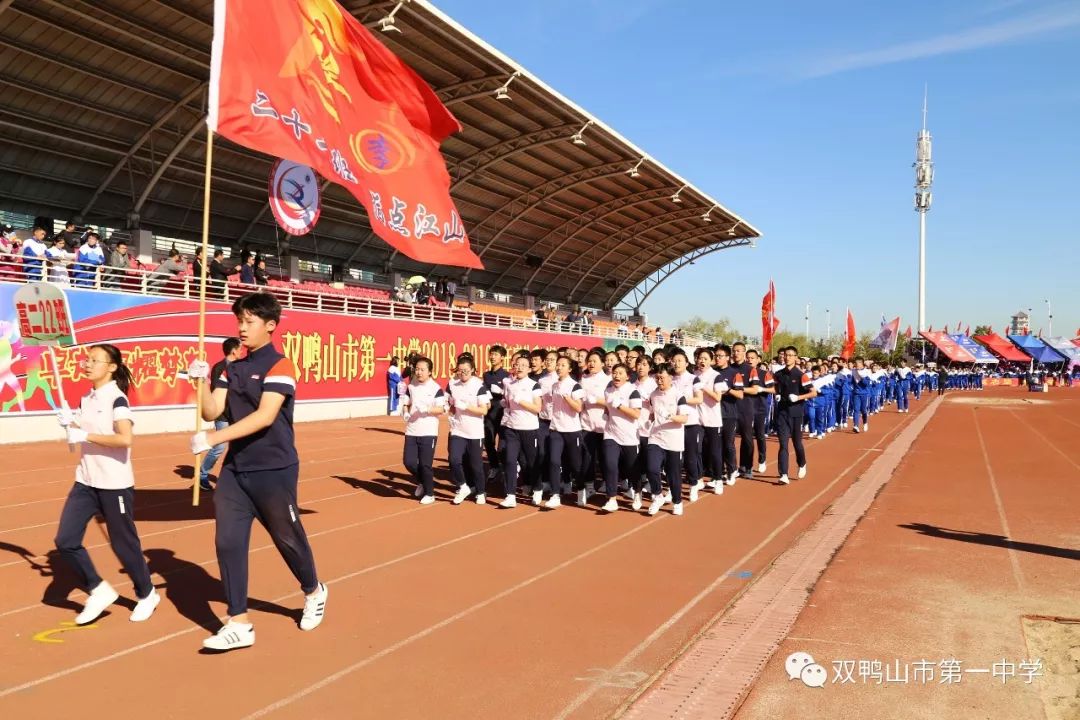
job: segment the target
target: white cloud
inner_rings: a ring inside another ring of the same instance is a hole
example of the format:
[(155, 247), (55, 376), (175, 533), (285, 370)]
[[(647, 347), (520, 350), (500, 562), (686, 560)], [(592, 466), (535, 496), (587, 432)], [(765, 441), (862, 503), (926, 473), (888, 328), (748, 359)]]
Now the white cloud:
[(991, 47), (1029, 39), (1080, 25), (1080, 7), (1073, 5), (1060, 7), (930, 38), (898, 44), (879, 49), (832, 56), (808, 63), (799, 73), (804, 78), (820, 77), (848, 71)]

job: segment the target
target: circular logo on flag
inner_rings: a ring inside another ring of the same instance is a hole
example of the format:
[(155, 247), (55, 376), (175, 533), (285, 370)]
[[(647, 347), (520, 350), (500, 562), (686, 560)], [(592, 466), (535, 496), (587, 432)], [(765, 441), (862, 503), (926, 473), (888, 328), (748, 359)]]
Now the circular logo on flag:
[(321, 213), (321, 196), (318, 184), (318, 176), (310, 167), (279, 158), (272, 168), (269, 181), (269, 203), (274, 216), (279, 225), (288, 233), (294, 235), (302, 235), (311, 231), (317, 222)]

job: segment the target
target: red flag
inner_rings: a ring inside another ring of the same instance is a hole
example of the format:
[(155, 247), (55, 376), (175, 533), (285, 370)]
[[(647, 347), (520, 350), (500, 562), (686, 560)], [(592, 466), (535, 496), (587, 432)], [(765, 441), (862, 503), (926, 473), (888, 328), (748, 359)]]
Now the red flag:
[(969, 325), (965, 327), (965, 333), (964, 331), (965, 336), (970, 337), (971, 334), (970, 329), (970, 325)]
[(762, 348), (763, 352), (768, 353), (775, 333), (779, 326), (779, 320), (775, 315), (775, 306), (776, 296), (774, 284), (770, 279), (769, 289), (763, 298), (761, 311), (762, 327)]
[(931, 324), (928, 329), (928, 332), (933, 332), (933, 328)]
[(270, 13), (264, 0), (216, 0), (208, 118), (209, 129), (241, 145), (310, 166), (325, 177), (345, 187), (367, 210), (372, 231), (395, 248), (417, 261), (481, 268), (481, 260), (472, 252), (458, 212), (449, 194), (449, 176), (438, 145), (461, 127), (429, 86), (334, 0), (295, 0), (275, 3)]
[(911, 340), (913, 336), (912, 328), (909, 324), (906, 329), (905, 333), (905, 337), (907, 340)]
[(852, 313), (848, 307), (846, 323), (847, 327), (846, 339), (841, 352), (841, 357), (846, 360), (850, 359), (855, 354), (856, 338), (855, 322)]

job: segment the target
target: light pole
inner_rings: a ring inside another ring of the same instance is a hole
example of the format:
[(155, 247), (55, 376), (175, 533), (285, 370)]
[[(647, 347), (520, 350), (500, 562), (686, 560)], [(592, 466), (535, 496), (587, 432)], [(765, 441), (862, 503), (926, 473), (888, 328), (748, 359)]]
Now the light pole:
[(826, 316), (827, 334), (826, 338), (827, 342), (831, 340), (831, 324), (830, 311), (827, 307), (825, 311)]
[(918, 311), (918, 331), (925, 330), (925, 255), (926, 233), (926, 214), (930, 208), (932, 200), (933, 163), (932, 158), (931, 136), (926, 127), (927, 104), (926, 93), (924, 89), (923, 126), (917, 136), (916, 149), (916, 160), (914, 164), (916, 180), (915, 209), (919, 214)]
[(1045, 302), (1047, 307), (1048, 319), (1048, 336), (1053, 338), (1052, 326), (1052, 322), (1053, 316), (1051, 311), (1051, 307), (1050, 300), (1046, 298)]

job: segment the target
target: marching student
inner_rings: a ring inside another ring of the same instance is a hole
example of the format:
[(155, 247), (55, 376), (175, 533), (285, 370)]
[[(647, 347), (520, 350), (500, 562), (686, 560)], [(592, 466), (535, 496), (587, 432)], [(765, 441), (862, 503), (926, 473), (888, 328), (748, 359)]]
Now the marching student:
[[(656, 371), (657, 388), (649, 399), (653, 419), (650, 431), (646, 466), (650, 489), (653, 498), (648, 511), (648, 515), (656, 515), (666, 502), (672, 502), (674, 515), (683, 515), (682, 494), (682, 459), (685, 442), (683, 426), (687, 421), (689, 407), (683, 394), (674, 386), (671, 367), (665, 364), (659, 366)], [(664, 469), (670, 488), (668, 494), (663, 491), (661, 483), (661, 469)]]
[[(752, 438), (756, 443), (758, 472), (764, 472), (767, 458), (766, 451), (766, 432), (768, 416), (775, 391), (773, 373), (762, 363), (760, 353), (756, 350), (751, 349), (746, 351), (746, 359), (750, 369), (746, 383), (745, 393), (751, 395), (752, 417)], [(754, 445), (744, 445), (742, 449), (749, 455), (743, 459), (743, 466), (753, 469)]]
[[(519, 467), (527, 482), (531, 482), (536, 473), (539, 415), (542, 404), (541, 390), (538, 382), (529, 378), (529, 358), (519, 355), (512, 366), (513, 375), (503, 381), (502, 396), (505, 409), (503, 430), (505, 445), (505, 496), (499, 508), (515, 508)], [(531, 488), (533, 505), (540, 505), (542, 500), (542, 488), (538, 485)]]
[(901, 359), (899, 367), (895, 370), (896, 378), (896, 389), (897, 411), (900, 413), (908, 413), (910, 405), (909, 394), (911, 387), (912, 376), (911, 371), (908, 367), (906, 359)]
[(859, 433), (861, 423), (863, 432), (868, 431), (869, 406), (871, 391), (871, 372), (866, 368), (864, 359), (860, 357), (854, 358), (855, 366), (852, 372), (851, 377), (853, 388), (853, 411), (854, 421), (853, 432)]
[(474, 362), (471, 356), (462, 356), (458, 359), (456, 376), (447, 386), (447, 401), (450, 409), (449, 466), (457, 490), (452, 504), (459, 505), (474, 492), (476, 504), (486, 504), (486, 478), (483, 471), (482, 446), (484, 435), (484, 421), (491, 403), (491, 395), (487, 386), (474, 375)]
[[(225, 445), (221, 443), (216, 445), (208, 451), (199, 468), (199, 477), (200, 489), (204, 491), (212, 491), (213, 487), (209, 481), (209, 473), (214, 467), (219, 457), (224, 453)], [(228, 364), (239, 358), (241, 346), (240, 339), (233, 337), (225, 339), (222, 344), (223, 358), (212, 367), (210, 377), (219, 377)], [(222, 414), (214, 420), (214, 430), (221, 430), (230, 423), (227, 406)]]
[(614, 513), (618, 508), (617, 498), (620, 482), (630, 483), (636, 464), (639, 446), (638, 433), (638, 424), (641, 414), (642, 402), (640, 394), (635, 385), (629, 382), (630, 370), (624, 363), (618, 363), (612, 369), (612, 380), (605, 392), (604, 400), (607, 408), (607, 419), (605, 424), (603, 442), (603, 474), (607, 499), (601, 510)]
[(585, 371), (579, 381), (586, 394), (586, 402), (582, 411), (583, 449), (580, 469), (576, 483), (578, 506), (585, 506), (588, 497), (594, 489), (597, 468), (602, 454), (603, 431), (606, 422), (603, 395), (611, 379), (604, 369), (604, 354), (599, 348), (587, 352)]
[(66, 429), (68, 445), (80, 445), (81, 454), (73, 485), (64, 504), (55, 540), (56, 548), (74, 568), (88, 594), (87, 601), (75, 621), (79, 626), (91, 623), (119, 598), (117, 591), (99, 575), (83, 543), (86, 528), (97, 514), (104, 516), (111, 547), (134, 585), (137, 601), (129, 619), (136, 623), (150, 619), (161, 598), (153, 586), (134, 521), (135, 504), (134, 483), (131, 455), (133, 419), (127, 396), (131, 380), (130, 370), (124, 365), (119, 349), (112, 345), (91, 345), (82, 366), (92, 385), (91, 391), (82, 398), (78, 419), (67, 408), (58, 412), (59, 424)]
[(506, 349), (498, 344), (489, 348), (488, 357), (489, 370), (483, 373), (482, 381), (492, 395), (492, 402), (485, 419), (484, 447), (489, 469), (487, 481), (497, 478), (502, 467), (503, 440), (501, 436), (504, 411), (501, 402), (503, 381), (510, 376), (504, 365), (506, 356)]
[(698, 408), (704, 401), (701, 380), (694, 374), (689, 371), (689, 361), (684, 351), (677, 348), (670, 354), (670, 363), (673, 370), (672, 381), (676, 389), (680, 391), (685, 399), (687, 420), (683, 425), (685, 436), (683, 465), (685, 469), (690, 502), (696, 502), (699, 496), (699, 492), (703, 485), (702, 481), (703, 465), (702, 459), (703, 433)]
[(447, 405), (445, 392), (431, 376), (433, 364), (431, 360), (425, 357), (415, 358), (413, 369), (401, 400), (403, 414), (406, 420), (405, 439), (403, 453), (403, 464), (413, 477), (417, 485), (413, 495), (419, 498), (422, 505), (435, 503), (433, 484), (433, 464), (439, 429), (439, 416), (446, 412)]
[(722, 494), (727, 476), (724, 471), (721, 430), (723, 424), (721, 404), (724, 392), (727, 388), (726, 383), (713, 366), (713, 352), (707, 348), (700, 348), (695, 351), (696, 371), (703, 397), (703, 401), (698, 410), (703, 431), (703, 443), (702, 447), (705, 470), (702, 475), (710, 478), (709, 484), (716, 494)]
[[(547, 480), (546, 474), (551, 418), (551, 390), (558, 378), (556, 370), (556, 363), (559, 355), (553, 350), (544, 351), (538, 350), (533, 353), (534, 357), (538, 352), (541, 356), (541, 368), (535, 380), (539, 383), (543, 400), (539, 418), (537, 459), (535, 465), (534, 476), (530, 483), (534, 490), (540, 489)], [(561, 487), (550, 487), (551, 492), (557, 494), (561, 491)]]
[[(229, 445), (215, 492), (216, 549), (227, 606), (227, 619), (218, 633), (202, 642), (205, 649), (224, 651), (253, 646), (256, 633), (248, 615), (248, 556), (252, 522), (257, 519), (264, 526), (306, 596), (300, 630), (313, 630), (323, 621), (328, 593), (326, 585), (318, 580), (313, 556), (297, 505), (299, 460), (295, 444), (293, 414), (298, 371), (295, 365), (275, 348), (271, 340), (281, 318), (281, 306), (271, 293), (246, 294), (233, 303), (232, 310), (238, 321), (238, 335), (248, 355), (229, 364), (221, 375), (202, 385), (202, 418), (210, 422), (228, 409), (232, 422), (226, 429), (198, 432), (191, 438), (191, 451), (198, 454), (227, 441)], [(188, 377), (206, 379), (211, 368), (201, 360), (193, 362)]]
[(561, 494), (566, 488), (563, 483), (564, 470), (572, 478), (576, 478), (580, 470), (582, 447), (582, 431), (581, 414), (586, 396), (585, 390), (572, 376), (572, 369), (575, 363), (569, 357), (560, 357), (556, 363), (557, 378), (550, 390), (550, 414), (551, 418), (547, 462), (547, 480), (550, 487), (550, 496), (545, 506), (552, 509), (561, 506)]
[[(734, 485), (739, 475), (739, 465), (735, 448), (735, 437), (739, 422), (739, 402), (743, 397), (742, 389), (743, 385), (742, 377), (731, 363), (731, 348), (724, 344), (717, 344), (714, 351), (715, 367), (717, 371), (717, 380), (724, 389), (720, 404), (722, 421), (720, 431), (723, 462), (715, 481), (723, 482), (727, 485)], [(737, 384), (735, 379), (738, 374), (740, 379)], [(722, 493), (722, 488), (717, 493)]]
[(639, 447), (632, 487), (633, 496), (632, 501), (632, 507), (635, 511), (641, 509), (642, 501), (642, 490), (646, 475), (648, 440), (652, 423), (650, 399), (652, 394), (658, 386), (653, 376), (654, 367), (650, 358), (644, 354), (639, 354), (636, 367), (636, 377), (634, 384), (642, 400), (642, 410), (638, 422), (638, 437)]
[(818, 393), (809, 374), (797, 367), (798, 351), (795, 346), (788, 346), (782, 351), (786, 366), (774, 375), (776, 391), (779, 400), (777, 410), (777, 430), (779, 442), (778, 462), (779, 482), (784, 485), (789, 484), (788, 469), (788, 444), (789, 438), (794, 447), (798, 469), (797, 479), (805, 478), (806, 472), (806, 457), (802, 439), (802, 426), (805, 401), (815, 398)]

